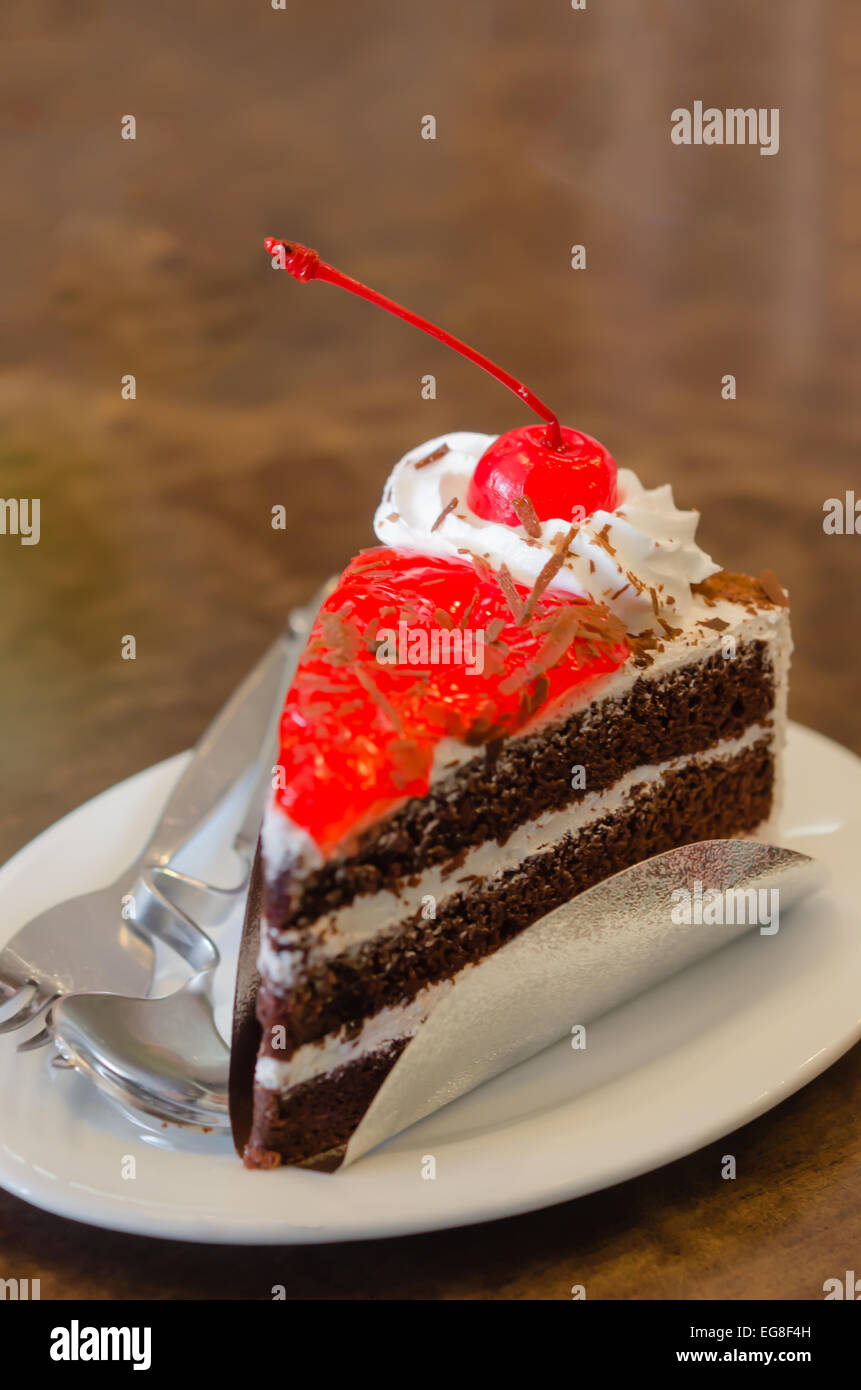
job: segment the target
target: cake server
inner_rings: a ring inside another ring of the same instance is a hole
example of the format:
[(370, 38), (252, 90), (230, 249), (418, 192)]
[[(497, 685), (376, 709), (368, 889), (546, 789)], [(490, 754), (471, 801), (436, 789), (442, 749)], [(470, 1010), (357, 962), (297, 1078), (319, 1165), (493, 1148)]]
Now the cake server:
[[(247, 885), (259, 824), (261, 779), (269, 777), (280, 706), (318, 608), (328, 590), (327, 583), (307, 606), (290, 613), (287, 626), (229, 699), (199, 741), (141, 855), (110, 885), (52, 906), (18, 930), (0, 952), (0, 1005), (19, 998), (22, 1006), (0, 1025), (0, 1033), (8, 1033), (34, 1022), (59, 997), (75, 991), (112, 991), (126, 996), (146, 994), (152, 985), (154, 962), (153, 937), (166, 942), (199, 972), (214, 969), (219, 954), (197, 920), (212, 926), (225, 919)], [(246, 866), (240, 882), (224, 889), (180, 872), (172, 864), (178, 854), (253, 766), (259, 767), (244, 820), (233, 844)], [(22, 1052), (52, 1041), (47, 1026), (18, 1046)]]

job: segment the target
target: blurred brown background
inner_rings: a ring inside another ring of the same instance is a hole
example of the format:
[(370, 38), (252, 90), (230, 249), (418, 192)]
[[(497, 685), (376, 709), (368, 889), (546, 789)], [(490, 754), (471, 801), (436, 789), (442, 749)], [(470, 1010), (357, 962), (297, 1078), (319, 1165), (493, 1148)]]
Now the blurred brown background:
[[(860, 751), (861, 535), (824, 536), (822, 503), (858, 485), (861, 10), (853, 0), (590, 0), (581, 13), (564, 0), (289, 2), (283, 13), (266, 1), (4, 0), (0, 57), (4, 177), (0, 370), (0, 494), (41, 499), (41, 544), (0, 537), (2, 786), (0, 860), (92, 793), (190, 743), (296, 602), (371, 538), (370, 519), (388, 469), (409, 446), (453, 427), (502, 432), (530, 418), (504, 389), (426, 337), (332, 288), (296, 285), (269, 268), (263, 236), (289, 235), (488, 352), (651, 484), (671, 479), (680, 503), (702, 509), (701, 543), (729, 568), (773, 567), (792, 592), (796, 645), (791, 714)], [(410, 1291), (421, 1296), (565, 1297), (572, 1281), (591, 1277), (590, 1297), (818, 1296), (824, 1276), (852, 1265), (848, 1190), (859, 1178), (858, 1065), (851, 1057), (777, 1112), (743, 1131), (759, 1152), (745, 1215), (713, 1190), (713, 1156), (700, 1156), (562, 1212), (360, 1252), (274, 1260), (291, 1293), (386, 1296), (411, 1289), (405, 1271), (427, 1260)], [(193, 1252), (91, 1234), (0, 1196), (0, 1235), (31, 1254), (44, 1290), (264, 1296), (272, 1253), (248, 1255), (246, 1285), (210, 1286)], [(780, 108), (780, 153), (764, 158), (755, 147), (674, 147), (669, 136), (671, 110), (704, 105)], [(116, 1284), (116, 1252), (136, 1245), (135, 1272)], [(709, 1260), (695, 1235), (699, 1201), (709, 1205)], [(786, 1252), (809, 1243), (810, 1267), (795, 1274)], [(273, 504), (287, 505), (287, 532), (270, 529)], [(119, 659), (124, 633), (137, 636), (137, 661)], [(587, 270), (569, 268), (573, 243), (587, 246)], [(738, 400), (721, 400), (723, 374), (737, 376)], [(437, 400), (421, 400), (423, 374), (436, 375)], [(120, 399), (123, 374), (136, 376), (137, 400)], [(136, 116), (137, 140), (119, 138), (124, 114)], [(787, 1229), (774, 1217), (775, 1188), (784, 1192)], [(437, 118), (437, 140), (419, 137), (426, 114)]]

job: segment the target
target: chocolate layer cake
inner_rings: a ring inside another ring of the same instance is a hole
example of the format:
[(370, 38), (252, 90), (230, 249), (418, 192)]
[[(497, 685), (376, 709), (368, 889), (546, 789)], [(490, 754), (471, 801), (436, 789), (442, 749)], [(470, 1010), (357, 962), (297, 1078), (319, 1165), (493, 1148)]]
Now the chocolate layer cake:
[(578, 520), (539, 516), (526, 495), (513, 498), (509, 521), (487, 520), (475, 507), (476, 467), (493, 438), (461, 432), (410, 452), (393, 470), (374, 524), (381, 546), (356, 556), (321, 612), (284, 708), (278, 778), (261, 836), (264, 876), (257, 1012), (263, 1033), (255, 1075), (253, 1130), (244, 1155), (249, 1166), (337, 1166), (350, 1136), (402, 1051), (456, 979), (557, 906), (624, 867), (687, 841), (760, 834), (776, 807), (791, 644), (785, 594), (769, 571), (758, 580), (720, 571), (694, 542), (697, 514), (676, 509), (669, 486), (646, 490), (633, 473), (621, 469), (611, 503)]

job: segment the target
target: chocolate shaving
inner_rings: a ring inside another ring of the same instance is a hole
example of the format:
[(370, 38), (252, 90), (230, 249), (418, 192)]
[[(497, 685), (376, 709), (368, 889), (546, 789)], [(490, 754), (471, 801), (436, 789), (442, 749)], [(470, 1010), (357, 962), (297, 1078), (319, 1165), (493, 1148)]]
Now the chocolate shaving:
[(446, 705), (441, 704), (431, 700), (426, 702), (424, 706), (425, 713), (442, 725), (447, 735), (462, 741), (465, 731), (463, 720), (457, 711)]
[(729, 623), (719, 617), (715, 617), (708, 620), (699, 619), (699, 625), (713, 629), (718, 632), (722, 632), (729, 627)]
[(413, 465), (415, 469), (420, 469), (432, 463), (445, 456), (450, 450), (449, 446), (444, 443), (438, 447), (428, 455), (417, 461)]
[(314, 676), (309, 673), (309, 678), (304, 681), (301, 687), (304, 695), (307, 691), (308, 696), (324, 694), (336, 694), (340, 695), (344, 693), (344, 686), (333, 681), (327, 681), (320, 677)]
[(564, 564), (564, 551), (560, 551), (549, 558), (538, 575), (524, 605), (519, 622), (521, 627), (532, 617), (539, 599), (549, 584)]
[(489, 645), (493, 644), (497, 639), (505, 627), (504, 619), (498, 617), (491, 620), (486, 629), (485, 636), (485, 642)]
[(454, 622), (451, 616), (447, 611), (440, 608), (436, 608), (434, 614), (434, 619), (438, 626), (450, 630), (454, 627)]
[(579, 530), (579, 525), (572, 525), (569, 529), (567, 533), (558, 533), (552, 542), (552, 546), (555, 552), (564, 557), (567, 553), (571, 542)]
[(431, 527), (431, 532), (435, 531), (441, 526), (445, 519), (458, 505), (458, 500), (456, 497), (451, 499), (449, 503), (445, 506)]
[(330, 652), (331, 658), (336, 664), (345, 664), (354, 660), (360, 648), (362, 639), (357, 629), (348, 622), (341, 613), (334, 613), (323, 611), (320, 616), (320, 624), (323, 641)]
[(625, 627), (621, 620), (602, 605), (595, 604), (581, 605), (583, 611), (582, 624), (583, 628), (594, 633), (601, 643), (605, 645), (613, 645), (623, 642), (625, 638)]
[(363, 573), (380, 567), (388, 563), (387, 551), (377, 547), (375, 548), (365, 548), (360, 550), (352, 567), (352, 573)]
[(765, 569), (760, 572), (759, 579), (768, 599), (777, 606), (789, 607), (789, 600), (774, 571), (770, 569)]
[(465, 628), (478, 600), (478, 591), (476, 590), (473, 594), (459, 621), (458, 626), (461, 630)]
[(486, 645), (484, 652), (484, 672), (488, 675), (495, 675), (500, 674), (505, 670), (507, 650), (503, 643), (497, 646)]
[(515, 620), (519, 623), (521, 615), (521, 603), (512, 577), (506, 565), (502, 564), (495, 575), (497, 582), (507, 601)]
[(418, 744), (414, 739), (406, 738), (390, 741), (389, 748), (395, 768), (396, 775), (403, 779), (401, 785), (414, 780), (424, 772), (424, 757)]
[(638, 634), (626, 633), (625, 640), (631, 652), (634, 664), (639, 667), (650, 666), (653, 662), (653, 657), (649, 654), (654, 651), (662, 651), (664, 647), (651, 628), (644, 630)]
[[(580, 637), (584, 634), (593, 634), (588, 641), (603, 647), (623, 642), (626, 636), (624, 624), (602, 604), (585, 601), (572, 605), (580, 615)], [(532, 631), (539, 633), (555, 632), (561, 610), (557, 610), (532, 625)]]
[(548, 615), (532, 624), (530, 629), (534, 633), (545, 633), (551, 630), (554, 626), (558, 617), (558, 610), (554, 610)]
[(611, 557), (615, 557), (616, 551), (609, 539), (609, 534), (610, 523), (606, 523), (604, 527), (595, 535), (594, 539)]
[(582, 605), (572, 604), (560, 609), (553, 624), (537, 652), (534, 661), (534, 674), (539, 675), (557, 663), (572, 644), (576, 637), (582, 621)]
[(487, 718), (477, 718), (467, 732), (465, 739), (466, 744), (470, 746), (478, 746), (485, 743), (495, 742), (504, 736), (504, 728), (495, 720)]
[(501, 734), (497, 737), (492, 738), (485, 744), (485, 758), (486, 766), (491, 769), (495, 766), (503, 747), (505, 740), (505, 735)]
[(530, 714), (535, 712), (545, 701), (549, 693), (550, 685), (548, 677), (544, 674), (541, 674), (534, 683), (529, 698)]
[(332, 710), (331, 703), (327, 702), (313, 700), (303, 704), (302, 711), (304, 716), (311, 720), (322, 719), (331, 714)]
[(658, 646), (657, 640), (645, 633), (639, 634), (627, 634), (626, 640), (635, 666), (640, 667), (646, 667), (652, 664), (654, 659), (649, 653)]
[(652, 629), (648, 628), (637, 634), (626, 633), (626, 640), (629, 644), (632, 642), (636, 642), (645, 648), (651, 650), (658, 648), (660, 644)]
[(379, 689), (370, 673), (363, 664), (357, 664), (355, 669), (357, 679), (371, 698), (385, 714), (395, 729), (401, 732), (402, 728), (399, 717), (385, 696)]
[(570, 604), (558, 610), (553, 616), (545, 638), (530, 664), (513, 672), (501, 683), (499, 690), (502, 695), (512, 694), (528, 681), (539, 676), (559, 661), (574, 641), (581, 621), (580, 605)]
[(523, 495), (512, 500), (512, 505), (522, 525), (528, 536), (537, 539), (541, 537), (542, 530), (541, 525), (533, 504), (527, 496)]

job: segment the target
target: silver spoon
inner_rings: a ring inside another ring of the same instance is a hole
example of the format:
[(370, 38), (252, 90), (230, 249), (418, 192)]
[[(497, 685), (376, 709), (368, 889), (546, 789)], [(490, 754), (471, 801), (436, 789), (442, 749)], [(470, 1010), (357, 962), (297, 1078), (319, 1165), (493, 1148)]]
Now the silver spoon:
[(53, 1006), (51, 1024), (62, 1061), (88, 1074), (104, 1092), (122, 1105), (193, 1128), (229, 1130), (228, 1091), (229, 1050), (214, 1024), (211, 990), (217, 964), (195, 974), (174, 993), (157, 998), (132, 998), (109, 994), (82, 993), (65, 995)]

